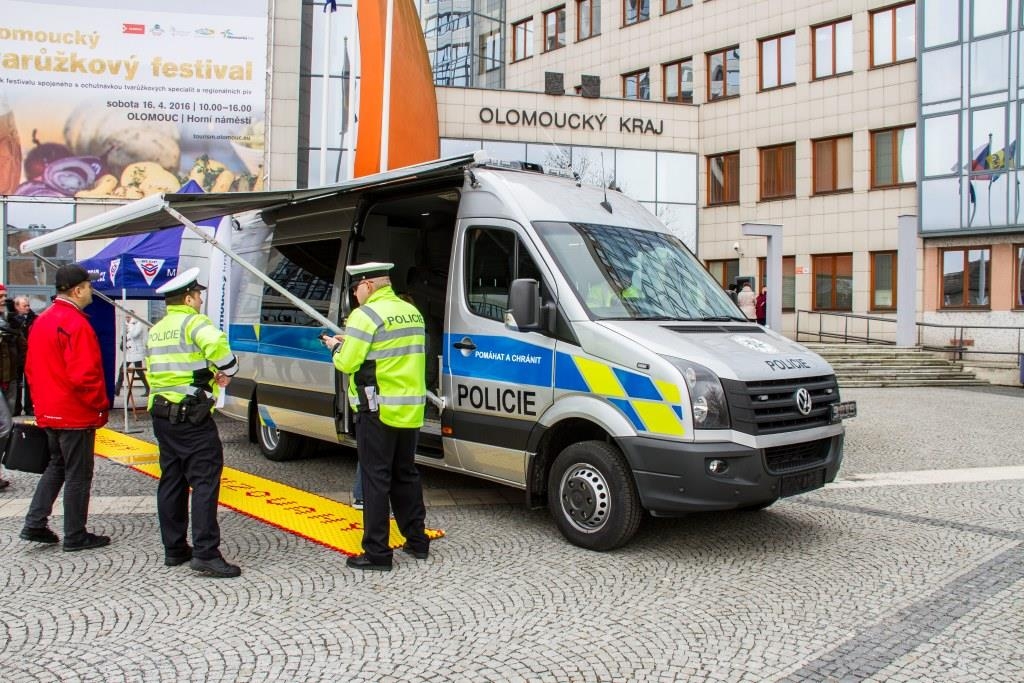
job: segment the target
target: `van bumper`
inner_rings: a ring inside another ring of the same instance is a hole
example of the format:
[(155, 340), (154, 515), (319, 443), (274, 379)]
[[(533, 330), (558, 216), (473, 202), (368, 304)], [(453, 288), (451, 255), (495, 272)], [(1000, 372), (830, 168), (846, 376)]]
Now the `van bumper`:
[[(642, 505), (653, 515), (671, 516), (690, 512), (724, 510), (755, 506), (771, 502), (778, 498), (814, 490), (835, 479), (843, 457), (843, 433), (812, 442), (768, 449), (748, 447), (731, 443), (675, 443), (643, 437), (628, 437), (617, 440), (633, 471)], [(715, 460), (726, 462), (725, 472), (711, 474), (709, 464)]]

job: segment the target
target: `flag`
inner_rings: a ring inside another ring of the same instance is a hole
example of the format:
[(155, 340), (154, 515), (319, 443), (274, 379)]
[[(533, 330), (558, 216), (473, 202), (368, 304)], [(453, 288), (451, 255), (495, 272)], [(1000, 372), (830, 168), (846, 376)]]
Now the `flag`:
[(336, 0), (325, 0), (323, 12), (327, 12), (329, 8), (331, 12), (337, 12)]
[(344, 56), (341, 76), (342, 86), (341, 119), (341, 131), (342, 135), (348, 132), (349, 124), (351, 67), (349, 58), (348, 41), (347, 35), (344, 39)]
[[(979, 171), (983, 171), (989, 168), (988, 163), (991, 152), (991, 143), (988, 142), (974, 150), (970, 164), (970, 171), (973, 173)], [(988, 173), (981, 175), (974, 175), (973, 178), (980, 180), (988, 180), (992, 178)]]
[(1015, 167), (1016, 139), (1005, 148), (995, 153), (989, 155), (986, 159), (987, 167), (994, 170), (990, 177), (990, 183), (996, 180), (1007, 170)]

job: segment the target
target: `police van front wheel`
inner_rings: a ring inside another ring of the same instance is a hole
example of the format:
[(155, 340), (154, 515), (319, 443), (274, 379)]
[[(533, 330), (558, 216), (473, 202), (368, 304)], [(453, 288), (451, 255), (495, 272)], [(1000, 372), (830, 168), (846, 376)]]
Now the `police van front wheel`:
[(268, 460), (279, 462), (291, 460), (298, 458), (302, 454), (305, 438), (298, 435), (282, 431), (261, 422), (258, 431), (258, 438), (261, 451)]
[(548, 506), (561, 533), (573, 544), (589, 549), (601, 551), (614, 549), (627, 543), (637, 531), (642, 515), (642, 509), (630, 471), (619, 449), (613, 445), (600, 441), (587, 441), (568, 446), (557, 456), (550, 471), (548, 490)]

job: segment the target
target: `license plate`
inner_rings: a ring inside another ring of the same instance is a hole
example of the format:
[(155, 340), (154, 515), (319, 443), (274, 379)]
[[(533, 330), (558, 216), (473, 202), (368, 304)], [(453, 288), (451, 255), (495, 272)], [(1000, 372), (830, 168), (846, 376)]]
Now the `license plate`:
[(857, 405), (855, 401), (849, 401), (833, 404), (831, 407), (831, 414), (830, 418), (833, 423), (838, 422), (844, 419), (856, 417), (857, 415)]
[(824, 485), (825, 473), (825, 468), (818, 469), (782, 477), (780, 484), (780, 497), (785, 497), (790, 496), (820, 488)]

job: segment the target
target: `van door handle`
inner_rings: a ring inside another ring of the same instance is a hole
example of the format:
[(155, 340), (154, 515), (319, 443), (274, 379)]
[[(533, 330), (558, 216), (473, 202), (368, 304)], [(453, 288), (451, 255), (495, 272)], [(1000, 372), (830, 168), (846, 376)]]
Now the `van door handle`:
[(474, 350), (478, 347), (472, 342), (472, 340), (467, 337), (462, 340), (463, 341), (456, 342), (452, 345), (457, 349), (464, 350)]

